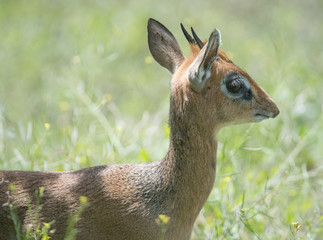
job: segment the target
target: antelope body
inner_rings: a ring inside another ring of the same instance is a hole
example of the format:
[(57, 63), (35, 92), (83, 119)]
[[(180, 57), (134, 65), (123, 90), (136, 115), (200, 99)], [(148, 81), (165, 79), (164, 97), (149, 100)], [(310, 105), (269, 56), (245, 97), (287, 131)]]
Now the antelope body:
[[(88, 203), (76, 225), (78, 239), (138, 239), (142, 240), (159, 239), (162, 235), (161, 227), (156, 221), (159, 215), (165, 215), (171, 218), (165, 229), (165, 239), (177, 240), (190, 238), (194, 223), (213, 186), (216, 168), (216, 152), (217, 148), (216, 135), (221, 128), (228, 125), (249, 122), (255, 122), (278, 115), (279, 111), (276, 105), (263, 89), (256, 84), (249, 75), (236, 66), (219, 48), (221, 39), (218, 29), (212, 32), (207, 43), (202, 43), (193, 31), (193, 38), (182, 28), (191, 48), (191, 54), (186, 58), (182, 53), (172, 33), (156, 20), (148, 19), (148, 41), (150, 50), (156, 61), (172, 73), (169, 124), (171, 128), (169, 150), (163, 160), (146, 164), (129, 164), (98, 166), (70, 172), (46, 172), (0, 171), (0, 239), (4, 240), (16, 236), (8, 205), (11, 204), (24, 229), (33, 224), (32, 211), (37, 208), (35, 190), (43, 186), (44, 192), (40, 202), (42, 207), (39, 213), (39, 222), (55, 221), (51, 228), (55, 230), (52, 234), (53, 239), (63, 239), (66, 231), (68, 217), (77, 213), (81, 196), (87, 197)], [(9, 184), (14, 184), (15, 191), (10, 190)]]

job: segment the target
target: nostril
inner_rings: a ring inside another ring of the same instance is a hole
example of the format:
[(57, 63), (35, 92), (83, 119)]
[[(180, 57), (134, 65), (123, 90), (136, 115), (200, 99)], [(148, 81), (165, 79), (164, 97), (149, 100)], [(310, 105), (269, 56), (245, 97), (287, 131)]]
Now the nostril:
[(277, 107), (276, 109), (273, 113), (272, 118), (274, 118), (279, 115), (280, 111)]

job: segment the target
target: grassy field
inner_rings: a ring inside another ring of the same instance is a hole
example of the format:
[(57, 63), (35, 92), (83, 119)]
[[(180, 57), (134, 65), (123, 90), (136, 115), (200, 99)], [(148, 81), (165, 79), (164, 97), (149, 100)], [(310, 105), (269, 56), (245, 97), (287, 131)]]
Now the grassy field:
[(146, 24), (150, 16), (164, 23), (174, 34), (186, 55), (190, 49), (178, 25), (181, 21), (188, 27), (192, 25), (203, 39), (207, 39), (214, 27), (221, 29), (223, 43), (222, 47), (235, 62), (244, 69), (269, 93), (279, 106), (281, 113), (278, 118), (260, 123), (229, 127), (222, 130), (219, 135), (219, 143), (217, 175), (214, 188), (195, 225), (193, 239), (323, 239), (323, 117), (322, 113), (323, 93), (323, 53), (322, 49), (323, 33), (323, 4), (322, 0), (248, 1), (161, 1), (137, 0), (51, 1), (47, 0), (23, 1), (0, 0), (0, 169), (17, 170), (68, 171), (96, 165), (156, 161), (163, 158), (167, 150), (169, 129), (167, 124), (168, 116), (170, 74), (153, 60), (147, 47)]

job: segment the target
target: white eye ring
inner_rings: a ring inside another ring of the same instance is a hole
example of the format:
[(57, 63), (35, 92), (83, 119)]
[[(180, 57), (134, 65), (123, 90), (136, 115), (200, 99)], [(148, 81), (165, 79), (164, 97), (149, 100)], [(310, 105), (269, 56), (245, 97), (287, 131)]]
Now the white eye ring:
[(247, 91), (250, 90), (250, 84), (248, 80), (243, 76), (240, 74), (234, 72), (230, 72), (222, 79), (221, 84), (221, 90), (229, 97), (235, 99), (243, 97), (244, 93), (243, 91), (239, 91), (236, 93), (230, 92), (227, 87), (228, 80), (229, 81), (234, 81), (232, 78), (232, 80), (230, 79), (234, 76), (236, 76), (238, 77), (237, 81), (241, 82), (241, 87), (244, 87)]
[(238, 93), (240, 90), (244, 85), (244, 83), (239, 79), (233, 79), (226, 82), (226, 87), (228, 91), (234, 94)]

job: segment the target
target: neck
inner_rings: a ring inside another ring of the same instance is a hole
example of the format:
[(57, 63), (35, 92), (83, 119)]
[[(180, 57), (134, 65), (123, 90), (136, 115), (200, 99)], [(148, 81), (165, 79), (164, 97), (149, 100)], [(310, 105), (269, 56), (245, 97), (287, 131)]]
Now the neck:
[(212, 189), (215, 177), (216, 163), (216, 153), (217, 143), (214, 136), (214, 132), (209, 129), (204, 129), (200, 123), (194, 121), (191, 114), (178, 114), (171, 108), (170, 118), (169, 122), (171, 130), (170, 139), (170, 146), (167, 154), (162, 163), (164, 170), (170, 178), (172, 187), (174, 191), (174, 197), (173, 201), (175, 215), (183, 219), (187, 219), (192, 225), (210, 193)]

